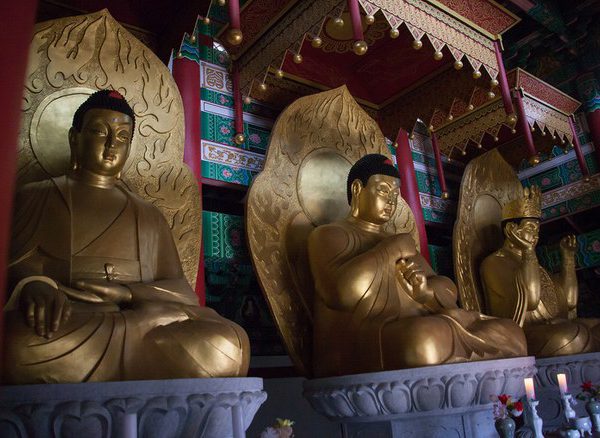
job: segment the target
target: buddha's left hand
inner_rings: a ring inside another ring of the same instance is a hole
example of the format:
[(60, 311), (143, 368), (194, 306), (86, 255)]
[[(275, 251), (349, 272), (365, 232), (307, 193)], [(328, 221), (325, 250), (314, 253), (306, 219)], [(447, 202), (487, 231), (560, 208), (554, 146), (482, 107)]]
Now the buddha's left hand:
[(104, 301), (116, 303), (129, 302), (132, 300), (132, 294), (130, 289), (120, 284), (102, 280), (95, 280), (91, 279), (89, 280), (77, 280), (74, 285), (77, 288), (91, 293), (103, 299)]
[(577, 243), (576, 236), (571, 234), (562, 238), (560, 242), (560, 247), (561, 253), (568, 255), (572, 254), (576, 251), (577, 247)]

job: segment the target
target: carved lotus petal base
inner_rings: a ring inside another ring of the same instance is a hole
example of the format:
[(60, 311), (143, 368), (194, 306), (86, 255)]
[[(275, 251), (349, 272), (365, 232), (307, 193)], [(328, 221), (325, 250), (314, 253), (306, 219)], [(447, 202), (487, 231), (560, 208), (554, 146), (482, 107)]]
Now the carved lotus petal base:
[(32, 385), (3, 387), (0, 393), (0, 436), (4, 438), (40, 438), (44, 437), (69, 438), (93, 437), (116, 438), (135, 436), (142, 438), (187, 437), (226, 438), (233, 437), (233, 422), (238, 421), (247, 429), (258, 409), (267, 398), (261, 378), (217, 378), (213, 379), (178, 379), (174, 380)]
[[(544, 430), (554, 430), (562, 427), (566, 424), (556, 377), (558, 373), (565, 373), (569, 391), (574, 397), (580, 392), (580, 385), (585, 381), (600, 382), (600, 352), (590, 353), (537, 359), (536, 364), (538, 371), (535, 380), (537, 398), (542, 401), (538, 407), (538, 412), (544, 423)], [(588, 416), (585, 408), (585, 402), (579, 402), (573, 407), (578, 417)]]
[(536, 375), (535, 358), (531, 357), (517, 358), (446, 365), (308, 380), (304, 384), (304, 395), (316, 411), (334, 421), (341, 422), (345, 438), (364, 437), (390, 438), (395, 437), (497, 437), (492, 412), (491, 396), (504, 393), (519, 397), (524, 395), (523, 378)]

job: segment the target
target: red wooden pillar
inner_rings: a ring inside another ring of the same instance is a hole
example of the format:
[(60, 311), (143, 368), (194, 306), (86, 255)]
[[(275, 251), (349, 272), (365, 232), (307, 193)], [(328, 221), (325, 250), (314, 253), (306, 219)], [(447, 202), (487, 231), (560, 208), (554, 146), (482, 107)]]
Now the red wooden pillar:
[(573, 146), (575, 151), (579, 166), (583, 176), (584, 181), (589, 181), (589, 173), (581, 147), (577, 134), (573, 120), (573, 116), (570, 116), (568, 120), (569, 120), (570, 129), (573, 136)]
[(587, 120), (590, 131), (591, 139), (595, 149), (595, 155), (599, 168), (600, 166), (600, 109), (598, 109), (587, 113)]
[[(200, 200), (202, 198), (201, 167), (201, 111), (200, 106), (201, 102), (200, 91), (200, 67), (197, 62), (184, 58), (175, 58), (173, 62), (172, 74), (178, 86), (182, 98), (184, 110), (185, 130), (184, 161), (191, 169), (198, 183)], [(196, 286), (195, 290), (201, 305), (205, 305), (205, 281), (204, 258), (204, 249), (202, 243), (201, 247)]]
[(416, 177), (413, 159), (409, 141), (408, 134), (405, 130), (400, 129), (396, 139), (396, 158), (401, 181), (401, 194), (410, 207), (413, 213), (419, 235), (421, 253), (426, 260), (430, 263), (430, 256), (428, 248), (428, 242), (424, 219)]
[(589, 72), (579, 76), (576, 81), (580, 99), (583, 103), (583, 107), (585, 110), (592, 143), (594, 144), (596, 161), (600, 167), (600, 85), (593, 72)]
[(532, 134), (531, 129), (528, 123), (525, 110), (521, 93), (521, 90), (515, 90), (514, 95), (517, 106), (519, 122), (520, 126), (525, 138), (525, 145), (528, 155), (528, 160), (531, 165), (535, 165), (539, 163), (539, 157), (536, 150)]
[[(0, 44), (0, 133), (0, 149), (2, 156), (0, 163), (0, 184), (2, 188), (0, 192), (0, 229), (0, 303), (4, 304), (6, 297), (6, 272), (10, 241), (10, 227), (14, 186), (15, 180), (18, 137), (21, 115), (21, 108), (24, 80), (28, 57), (28, 51), (32, 36), (37, 1), (33, 0), (0, 1), (0, 14), (2, 25), (2, 37)], [(0, 343), (3, 337), (2, 312), (0, 312)]]
[(515, 115), (514, 107), (513, 106), (508, 82), (501, 52), (500, 45), (499, 41), (494, 41), (495, 54), (499, 69), (498, 77), (504, 108), (505, 106), (505, 111), (508, 116)]

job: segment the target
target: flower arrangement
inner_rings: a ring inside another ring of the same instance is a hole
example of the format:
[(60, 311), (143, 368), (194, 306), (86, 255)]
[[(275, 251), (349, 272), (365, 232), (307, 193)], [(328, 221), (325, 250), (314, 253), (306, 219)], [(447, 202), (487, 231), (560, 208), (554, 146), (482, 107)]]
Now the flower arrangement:
[(493, 396), (494, 405), (493, 412), (495, 420), (499, 420), (509, 418), (509, 417), (516, 418), (520, 417), (522, 415), (524, 407), (522, 402), (514, 399), (510, 395), (502, 394), (497, 396)]
[(292, 427), (294, 422), (288, 419), (277, 418), (275, 426), (268, 427), (261, 433), (260, 438), (293, 438), (294, 435)]
[(575, 397), (579, 400), (586, 401), (591, 401), (593, 400), (600, 401), (600, 385), (595, 385), (590, 381), (585, 381), (581, 386), (581, 392)]

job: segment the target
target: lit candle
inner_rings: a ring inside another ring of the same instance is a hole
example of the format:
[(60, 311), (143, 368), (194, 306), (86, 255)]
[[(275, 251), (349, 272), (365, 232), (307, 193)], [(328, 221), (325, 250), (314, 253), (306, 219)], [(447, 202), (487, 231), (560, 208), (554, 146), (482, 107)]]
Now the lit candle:
[(535, 400), (535, 394), (533, 378), (525, 378), (524, 381), (525, 388), (526, 394), (528, 400)]
[(557, 374), (557, 379), (561, 395), (561, 396), (568, 392), (567, 382), (566, 379), (566, 375), (563, 373), (559, 373), (561, 374)]

